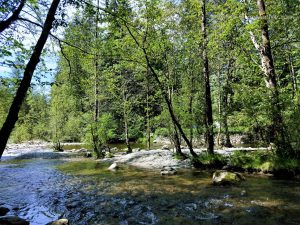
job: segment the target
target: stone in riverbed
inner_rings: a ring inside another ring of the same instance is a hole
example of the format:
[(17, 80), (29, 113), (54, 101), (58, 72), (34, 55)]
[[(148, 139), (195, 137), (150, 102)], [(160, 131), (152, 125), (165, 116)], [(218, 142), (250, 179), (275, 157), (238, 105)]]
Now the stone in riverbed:
[(135, 148), (131, 150), (133, 151), (131, 152), (138, 152), (142, 150), (139, 148)]
[(111, 166), (107, 169), (111, 170), (115, 170), (119, 168), (120, 167), (116, 164), (118, 163), (115, 163), (111, 164)]
[(164, 150), (170, 150), (168, 146), (169, 145), (164, 145), (164, 147), (163, 145), (161, 149)]
[(10, 210), (9, 209), (4, 207), (0, 207), (0, 216), (5, 216)]
[(29, 225), (29, 222), (25, 220), (15, 216), (10, 216), (8, 217), (4, 217), (0, 218), (0, 224), (3, 225)]
[(162, 174), (160, 175), (174, 175), (178, 172), (172, 167), (167, 166), (162, 168), (160, 173)]
[(60, 219), (46, 224), (47, 225), (68, 225), (69, 223), (68, 219)]
[(88, 152), (85, 153), (85, 157), (88, 158), (92, 157), (92, 153), (88, 151)]
[(219, 171), (215, 171), (212, 178), (212, 181), (214, 185), (231, 185), (240, 183), (242, 180), (246, 180), (245, 179), (241, 174), (237, 173), (230, 172), (222, 170), (217, 170)]

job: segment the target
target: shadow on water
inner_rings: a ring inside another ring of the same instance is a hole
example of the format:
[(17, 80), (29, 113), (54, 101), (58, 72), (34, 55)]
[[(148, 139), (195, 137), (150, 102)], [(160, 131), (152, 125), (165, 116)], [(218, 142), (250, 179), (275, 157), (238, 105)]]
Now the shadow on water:
[(276, 180), (269, 177), (247, 176), (247, 180), (238, 186), (220, 187), (212, 186), (210, 182), (210, 172), (204, 171), (181, 169), (176, 176), (161, 176), (158, 170), (148, 170), (125, 166), (116, 171), (107, 170), (108, 164), (100, 163), (90, 160), (84, 160), (72, 162), (55, 159), (56, 160), (30, 160), (12, 163), (0, 163), (0, 177), (1, 181), (0, 190), (0, 204), (12, 209), (11, 214), (18, 215), (31, 221), (33, 225), (45, 224), (54, 219), (65, 216), (73, 225), (114, 224), (260, 224), (300, 224), (300, 185), (299, 181)]

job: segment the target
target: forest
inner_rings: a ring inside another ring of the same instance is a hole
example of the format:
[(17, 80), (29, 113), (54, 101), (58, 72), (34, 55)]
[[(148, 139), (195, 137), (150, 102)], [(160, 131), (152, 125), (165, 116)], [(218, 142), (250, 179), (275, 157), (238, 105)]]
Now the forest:
[[(109, 142), (125, 142), (130, 153), (130, 141), (146, 143), (149, 150), (154, 136), (168, 137), (179, 155), (184, 144), (193, 156), (197, 155), (193, 150), (194, 146), (206, 146), (208, 154), (212, 154), (217, 146), (232, 147), (230, 136), (234, 134), (247, 134), (249, 143), (259, 146), (271, 146), (278, 157), (299, 158), (300, 116), (299, 82), (300, 64), (299, 36), (300, 4), (293, 0), (225, 1), (194, 0), (180, 1), (166, 0), (160, 1), (137, 0), (77, 1), (73, 0), (53, 1), (56, 6), (47, 13), (46, 23), (42, 23), (50, 3), (46, 1), (12, 1), (1, 3), (1, 66), (11, 70), (0, 76), (0, 94), (1, 152), (8, 141), (16, 143), (29, 140), (40, 139), (52, 142), (59, 148), (61, 142), (83, 142), (89, 144), (99, 158), (103, 157), (102, 148)], [(57, 68), (51, 71), (54, 77), (50, 78), (46, 62), (53, 57), (57, 59)], [(41, 36), (35, 45), (29, 45), (25, 35), (37, 37), (41, 29)], [(47, 20), (52, 12), (52, 20)]]
[(201, 224), (300, 224), (300, 43), (300, 0), (0, 0), (0, 225), (55, 225), (144, 224), (148, 225)]

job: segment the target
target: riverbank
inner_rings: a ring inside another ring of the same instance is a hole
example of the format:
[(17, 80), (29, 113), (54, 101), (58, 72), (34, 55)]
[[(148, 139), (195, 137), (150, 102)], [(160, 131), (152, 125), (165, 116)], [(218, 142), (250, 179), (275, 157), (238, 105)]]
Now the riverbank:
[[(153, 150), (142, 150), (134, 152), (129, 154), (121, 153), (117, 153), (113, 154), (113, 157), (109, 158), (100, 159), (97, 161), (101, 161), (113, 163), (117, 163), (129, 165), (149, 169), (158, 169), (164, 167), (169, 166), (176, 168), (193, 168), (193, 163), (190, 156), (188, 149), (182, 149), (183, 153), (189, 157), (183, 160), (178, 159), (175, 155), (174, 150), (169, 150), (155, 149)], [(252, 148), (226, 148), (215, 150), (215, 153), (226, 156), (233, 154), (236, 151), (246, 151), (250, 152), (255, 151), (267, 150), (267, 148)], [(206, 153), (206, 149), (193, 149), (198, 154), (202, 154)]]
[[(205, 149), (193, 149), (199, 156), (199, 158), (191, 158), (188, 148), (181, 151), (188, 157), (183, 160), (177, 157), (174, 149), (168, 149), (166, 146), (161, 149), (146, 150), (134, 149), (133, 153), (127, 154), (123, 151), (116, 148), (106, 155), (106, 158), (96, 160), (100, 162), (115, 163), (133, 166), (148, 169), (160, 169), (164, 167), (171, 167), (176, 169), (181, 168), (192, 168), (197, 167), (203, 169), (222, 169), (230, 171), (246, 172), (251, 173), (258, 173), (273, 174), (280, 177), (289, 178), (299, 177), (300, 173), (300, 164), (299, 160), (288, 159), (284, 160), (276, 158), (268, 148), (253, 148), (249, 147), (229, 148), (216, 149), (214, 157), (207, 155)], [(36, 142), (28, 142), (20, 144), (10, 144), (5, 151), (1, 160), (3, 161), (16, 158), (19, 159), (27, 159), (36, 158), (53, 159), (64, 158), (70, 160), (80, 160), (80, 158), (93, 155), (89, 150), (82, 148), (74, 150), (73, 146), (81, 147), (82, 143), (65, 143), (64, 146), (73, 148), (62, 152), (54, 152), (51, 143), (35, 141)]]

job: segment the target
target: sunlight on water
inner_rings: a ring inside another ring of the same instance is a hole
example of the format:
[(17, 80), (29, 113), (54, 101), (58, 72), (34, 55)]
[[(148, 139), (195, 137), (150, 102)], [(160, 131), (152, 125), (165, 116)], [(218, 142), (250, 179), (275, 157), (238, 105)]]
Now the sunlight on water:
[(61, 217), (68, 218), (72, 224), (90, 225), (97, 224), (243, 224), (300, 224), (300, 219), (298, 214), (300, 210), (300, 181), (277, 180), (264, 176), (253, 176), (247, 175), (247, 180), (238, 186), (226, 187), (211, 186), (211, 173), (197, 170), (180, 169), (176, 176), (161, 176), (160, 171), (140, 169), (123, 165), (116, 171), (108, 171), (108, 164), (100, 163), (91, 160), (67, 161), (57, 160), (28, 160), (0, 163), (0, 206), (4, 206), (10, 209), (9, 215), (17, 215), (30, 221), (34, 225), (44, 224)]

